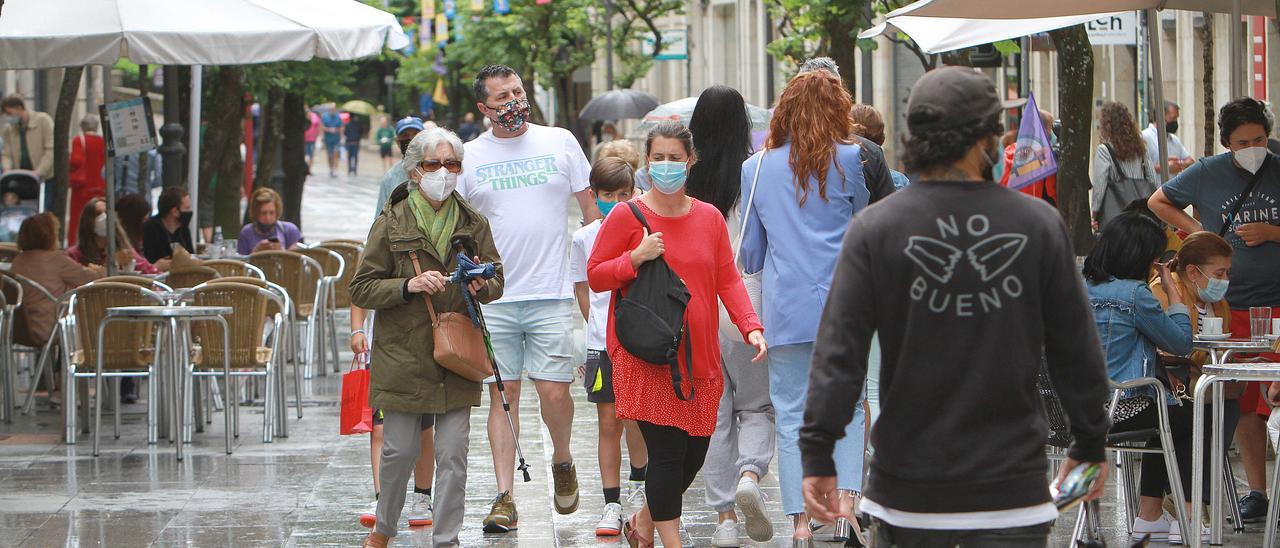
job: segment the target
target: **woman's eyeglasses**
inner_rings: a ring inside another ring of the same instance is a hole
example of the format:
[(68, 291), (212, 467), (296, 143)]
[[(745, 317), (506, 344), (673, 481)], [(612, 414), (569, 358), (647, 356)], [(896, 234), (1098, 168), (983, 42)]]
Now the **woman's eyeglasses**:
[(420, 163), (420, 167), (425, 171), (430, 172), (436, 172), (442, 167), (443, 167), (452, 173), (457, 174), (462, 171), (462, 163), (456, 160), (444, 160), (443, 162), (438, 160), (427, 160)]

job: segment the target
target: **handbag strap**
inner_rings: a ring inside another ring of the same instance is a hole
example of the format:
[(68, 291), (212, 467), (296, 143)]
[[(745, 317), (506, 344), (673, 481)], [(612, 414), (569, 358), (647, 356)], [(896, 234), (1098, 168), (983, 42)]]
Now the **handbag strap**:
[(638, 220), (647, 232), (646, 236), (654, 231), (648, 223), (645, 217), (636, 204), (631, 201), (625, 202), (633, 214)]
[(744, 209), (744, 213), (740, 221), (739, 232), (733, 246), (734, 259), (736, 264), (740, 251), (741, 243), (745, 236), (745, 232), (753, 203), (756, 190), (760, 174), (768, 148), (761, 150), (761, 155), (756, 167), (746, 205)]
[[(696, 390), (690, 379), (690, 389), (687, 397), (681, 389), (682, 377), (679, 367), (678, 355), (675, 351), (668, 355), (668, 364), (672, 379), (673, 388), (678, 398), (682, 401), (690, 401), (695, 395)], [(686, 361), (692, 378), (692, 353), (691, 348), (692, 344), (687, 329), (682, 327), (682, 335), (681, 339), (685, 347)], [(643, 214), (634, 202), (629, 201), (625, 203), (647, 232), (652, 233), (653, 231)], [(615, 308), (622, 298), (620, 287), (615, 293), (614, 304)]]
[[(424, 293), (423, 298), (430, 314), (432, 326), (435, 327), (438, 323), (438, 318), (430, 297), (431, 296)], [(415, 249), (414, 251), (410, 251), (410, 258), (416, 275), (421, 275), (422, 273), (417, 252)]]
[(1245, 202), (1250, 198), (1253, 191), (1260, 179), (1263, 171), (1270, 159), (1270, 153), (1264, 158), (1263, 162), (1252, 176), (1244, 191), (1243, 191), (1239, 200), (1226, 218), (1218, 232), (1218, 237), (1225, 237), (1228, 227), (1233, 223), (1236, 216), (1242, 208)]

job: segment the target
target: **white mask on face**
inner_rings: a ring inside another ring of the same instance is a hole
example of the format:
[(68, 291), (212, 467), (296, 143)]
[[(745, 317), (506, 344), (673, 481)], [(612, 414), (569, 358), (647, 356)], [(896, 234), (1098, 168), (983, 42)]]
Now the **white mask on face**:
[(1250, 147), (1234, 151), (1233, 154), (1236, 161), (1241, 167), (1252, 174), (1257, 172), (1262, 165), (1268, 153), (1267, 147)]
[(434, 172), (423, 172), (418, 184), (419, 187), (425, 194), (429, 198), (436, 201), (443, 201), (453, 192), (456, 187), (457, 179), (457, 174), (452, 173), (442, 166), (440, 169)]
[(101, 213), (95, 218), (94, 227), (94, 231), (95, 235), (102, 238), (106, 238), (107, 234), (107, 218), (106, 213)]

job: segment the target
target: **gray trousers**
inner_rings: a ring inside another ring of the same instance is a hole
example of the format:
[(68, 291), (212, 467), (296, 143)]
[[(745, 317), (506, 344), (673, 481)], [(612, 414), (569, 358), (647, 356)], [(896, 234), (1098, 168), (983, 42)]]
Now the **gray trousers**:
[(762, 478), (766, 475), (775, 449), (775, 414), (769, 392), (769, 366), (767, 362), (751, 363), (756, 349), (744, 343), (729, 341), (720, 336), (724, 387), (719, 406), (716, 428), (713, 434), (703, 470), (707, 504), (719, 513), (733, 510), (737, 484), (742, 473), (750, 471)]
[[(463, 524), (466, 489), (470, 423), (470, 408), (463, 407), (435, 416), (435, 460), (436, 466), (433, 493), (433, 547), (459, 547), (458, 536)], [(421, 415), (384, 410), (382, 458), (379, 473), (382, 488), (377, 505), (377, 520), (375, 530), (390, 537), (395, 537), (406, 496), (406, 487), (420, 452), (421, 426)]]

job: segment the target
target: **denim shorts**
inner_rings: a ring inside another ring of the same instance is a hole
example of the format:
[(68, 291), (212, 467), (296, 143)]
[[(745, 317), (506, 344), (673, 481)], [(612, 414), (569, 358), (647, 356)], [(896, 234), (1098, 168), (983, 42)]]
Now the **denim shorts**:
[[(527, 373), (528, 379), (568, 383), (573, 381), (574, 375), (573, 357), (574, 299), (547, 299), (483, 305), (486, 326), (490, 334), (498, 369), (504, 381), (520, 381)], [(496, 378), (490, 377), (484, 382), (492, 383)]]

